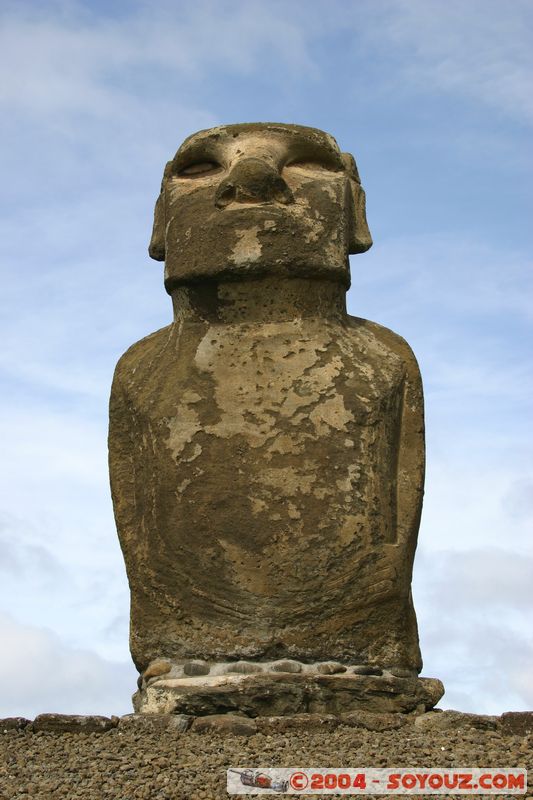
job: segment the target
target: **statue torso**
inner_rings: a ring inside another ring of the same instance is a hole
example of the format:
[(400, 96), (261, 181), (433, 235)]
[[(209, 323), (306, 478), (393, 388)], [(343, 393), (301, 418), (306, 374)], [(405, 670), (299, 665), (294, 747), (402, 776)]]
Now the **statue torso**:
[(161, 595), (161, 582), (183, 587), (189, 609), (196, 606), (200, 616), (216, 614), (217, 607), (244, 619), (265, 617), (265, 623), (280, 625), (287, 614), (292, 620), (299, 606), (305, 619), (327, 608), (365, 605), (388, 593), (394, 573), (387, 559), (387, 547), (395, 543), (396, 463), (405, 370), (403, 359), (375, 333), (379, 326), (349, 317), (345, 325), (319, 319), (257, 324), (174, 324), (139, 342), (122, 359), (117, 372), (128, 408), (137, 445), (133, 457), (136, 509), (142, 511), (143, 527), (134, 533), (150, 551), (155, 593)]

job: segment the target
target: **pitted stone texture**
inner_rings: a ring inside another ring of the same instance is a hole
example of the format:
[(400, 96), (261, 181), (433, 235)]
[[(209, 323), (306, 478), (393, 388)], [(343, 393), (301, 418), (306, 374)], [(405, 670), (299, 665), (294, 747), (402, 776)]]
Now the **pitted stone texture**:
[(347, 667), (337, 662), (322, 662), (324, 663), (319, 663), (316, 667), (318, 673), (323, 674), (332, 674), (343, 673), (347, 671)]
[(240, 736), (249, 736), (257, 733), (257, 726), (255, 720), (240, 715), (232, 714), (215, 714), (207, 716), (196, 718), (192, 725), (192, 731), (197, 733), (214, 731), (223, 734), (230, 734)]
[(354, 711), (347, 713), (343, 713), (339, 715), (339, 723), (348, 726), (374, 731), (394, 730), (405, 726), (413, 721), (407, 714), (397, 713), (374, 713), (363, 711)]
[(177, 662), (166, 659), (156, 659), (139, 679), (138, 688), (142, 689), (149, 685), (153, 685), (161, 680), (191, 678), (209, 675), (216, 677), (235, 674), (284, 673), (304, 673), (308, 675), (332, 675), (341, 673), (378, 676), (383, 675), (407, 678), (417, 678), (417, 672), (413, 670), (391, 667), (382, 668), (369, 665), (349, 665), (334, 661), (306, 663), (288, 659), (283, 660), (255, 662), (251, 661), (221, 662), (208, 662), (199, 660), (193, 661)]
[(251, 662), (239, 661), (232, 663), (228, 664), (225, 670), (229, 674), (233, 673), (238, 674), (251, 674), (261, 672), (263, 671), (263, 665)]
[(300, 673), (302, 670), (302, 666), (299, 662), (292, 660), (283, 660), (271, 664), (270, 668), (273, 672), (290, 673)]
[(496, 716), (466, 713), (453, 710), (442, 711), (425, 714), (416, 718), (415, 725), (419, 728), (425, 729), (428, 728), (439, 730), (455, 730), (460, 727), (474, 728), (480, 730), (496, 730), (500, 725), (500, 718)]
[(168, 292), (185, 282), (242, 277), (251, 278), (270, 274), (310, 278), (323, 277), (349, 284), (347, 253), (367, 250), (372, 243), (365, 216), (365, 199), (353, 157), (341, 153), (334, 139), (320, 130), (299, 126), (263, 123), (257, 124), (223, 126), (195, 134), (185, 141), (165, 169), (160, 196), (157, 201), (150, 253), (154, 258), (165, 261), (165, 285)]
[(407, 668), (397, 667), (389, 667), (386, 671), (396, 677), (402, 677), (407, 678), (412, 677), (416, 677), (416, 671)]
[(526, 711), (522, 712), (506, 712), (500, 717), (503, 732), (507, 734), (524, 735), (533, 734), (533, 711)]
[[(533, 768), (532, 740), (496, 731), (483, 732), (460, 728), (452, 735), (447, 731), (417, 731), (409, 727), (378, 732), (341, 725), (332, 730), (321, 727), (246, 737), (223, 733), (218, 737), (212, 729), (202, 734), (191, 731), (177, 735), (172, 732), (139, 734), (136, 730), (119, 729), (100, 735), (74, 737), (70, 734), (41, 736), (30, 732), (2, 734), (2, 759), (0, 769), (0, 796), (6, 800), (46, 800), (131, 800), (135, 799), (160, 800), (164, 797), (183, 800), (229, 800), (226, 790), (226, 767), (242, 765), (260, 770), (267, 766), (378, 766), (396, 770), (400, 766), (428, 766), (446, 770), (474, 765), (496, 769), (522, 767)], [(263, 720), (257, 718), (258, 728)], [(522, 798), (532, 794), (530, 789)]]
[(193, 660), (186, 662), (183, 666), (183, 671), (185, 675), (190, 676), (203, 676), (209, 674), (210, 670), (209, 665), (205, 661), (201, 660)]
[(319, 714), (302, 713), (289, 716), (274, 716), (256, 717), (257, 732), (267, 734), (282, 734), (287, 732), (302, 731), (332, 731), (341, 724), (343, 724), (340, 717), (330, 714)]
[(137, 731), (141, 734), (150, 733), (159, 733), (165, 731), (186, 732), (189, 728), (193, 720), (190, 716), (178, 714), (129, 714), (120, 718), (118, 724), (118, 728)]
[(350, 669), (350, 672), (353, 672), (354, 674), (372, 676), (370, 675), (379, 676), (383, 674), (382, 668), (367, 665), (356, 665)]
[[(132, 589), (132, 649), (140, 669), (162, 653), (171, 658), (194, 656), (217, 661), (222, 656), (258, 660), (269, 656), (273, 647), (291, 659), (352, 661), (361, 656), (371, 664), (395, 663), (417, 669), (421, 661), (409, 588), (414, 531), (421, 497), (421, 405), (414, 363), (403, 345), (396, 345), (393, 335), (367, 323), (351, 320), (337, 328), (317, 319), (263, 326), (174, 326), (145, 340), (126, 355), (119, 366), (112, 398), (111, 460), (116, 511)], [(390, 487), (397, 482), (396, 463), (403, 469), (398, 507), (392, 503)], [(400, 427), (408, 450), (397, 451)], [(191, 352), (191, 362), (174, 357), (176, 352)]]
[[(165, 261), (165, 283), (174, 305), (174, 323), (135, 344), (118, 362), (111, 393), (109, 451), (114, 511), (131, 589), (131, 652), (140, 673), (161, 656), (173, 662), (291, 662), (333, 662), (365, 665), (374, 672), (388, 664), (417, 673), (422, 666), (410, 585), (423, 494), (424, 436), (422, 387), (417, 363), (406, 342), (387, 328), (346, 314), (345, 294), (349, 281), (348, 252), (363, 252), (372, 244), (365, 217), (364, 196), (353, 157), (342, 153), (330, 135), (313, 129), (267, 123), (216, 128), (190, 137), (167, 166), (156, 210), (150, 254)], [(141, 681), (141, 692), (161, 689), (157, 675)], [(305, 705), (287, 692), (286, 708)], [(183, 665), (182, 673), (201, 678), (204, 673)], [(179, 681), (179, 670), (173, 666), (168, 678)]]
[(170, 672), (171, 668), (171, 663), (167, 660), (161, 659), (157, 659), (150, 664), (143, 674), (143, 678), (147, 680), (153, 677), (157, 677), (166, 673)]
[(33, 722), (33, 730), (37, 732), (42, 731), (60, 733), (100, 733), (108, 731), (117, 726), (119, 719), (118, 717), (109, 717), (94, 715), (73, 715), (49, 713), (44, 713), (37, 716)]
[(426, 710), (433, 708), (443, 695), (444, 691), (441, 681), (426, 678), (402, 679), (389, 676), (329, 675), (315, 675), (279, 673), (280, 674), (240, 675), (213, 677), (191, 681), (182, 679), (164, 680), (134, 694), (133, 701), (136, 712), (152, 714), (163, 713), (182, 713), (197, 716), (241, 712), (251, 717), (289, 715), (305, 713), (341, 714), (353, 711), (367, 711), (375, 713), (409, 713), (419, 709)]
[(13, 730), (21, 730), (28, 726), (32, 722), (26, 718), (22, 717), (10, 717), (6, 718), (0, 718), (0, 732), (5, 732)]

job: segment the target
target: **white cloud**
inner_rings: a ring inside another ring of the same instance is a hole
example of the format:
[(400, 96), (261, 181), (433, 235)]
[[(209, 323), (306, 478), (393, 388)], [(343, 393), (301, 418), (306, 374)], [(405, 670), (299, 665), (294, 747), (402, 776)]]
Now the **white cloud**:
[(532, 491), (530, 408), (533, 380), (527, 343), (531, 336), (531, 265), (525, 256), (465, 238), (429, 235), (385, 241), (368, 254), (363, 265), (356, 259), (350, 305), (352, 312), (389, 326), (407, 338), (420, 361), (425, 386), (428, 457), (425, 500), (414, 577), (414, 597), (419, 619), (425, 674), (442, 678), (448, 691), (441, 706), (488, 713), (530, 708), (533, 700), (529, 675), (533, 646), (529, 633), (533, 598), (530, 586), (533, 561), (531, 545)]
[(529, 623), (533, 599), (530, 587), (533, 557), (518, 550), (507, 549), (503, 540), (500, 547), (467, 549), (456, 552), (432, 550), (423, 545), (419, 550), (415, 572), (414, 595), (419, 614), (419, 624), (425, 663), (424, 674), (442, 678), (447, 691), (441, 707), (486, 713), (500, 713), (505, 710), (528, 710), (533, 703), (533, 684), (530, 678), (530, 667), (533, 656), (533, 643)]
[[(472, 441), (446, 444), (446, 431), (430, 435), (427, 480), (420, 540), (429, 551), (438, 551), (445, 548), (458, 552), (468, 551), (472, 548), (496, 548), (500, 546), (512, 553), (531, 554), (531, 514), (517, 519), (509, 507), (508, 498), (515, 485), (528, 479), (527, 465), (513, 464), (513, 459), (520, 463), (520, 453), (515, 452), (511, 444), (497, 452), (478, 439), (476, 447), (470, 446)], [(463, 439), (463, 428), (457, 422), (457, 431), (448, 435), (449, 439)], [(507, 463), (501, 463), (499, 456), (502, 451)]]
[[(378, 241), (363, 260), (353, 259), (354, 303), (371, 302), (385, 314), (402, 317), (407, 321), (415, 316), (417, 320), (433, 319), (436, 312), (443, 321), (457, 318), (461, 325), (475, 323), (491, 314), (498, 320), (504, 319), (506, 314), (531, 322), (533, 318), (533, 304), (530, 299), (533, 288), (533, 273), (531, 259), (521, 251), (497, 246), (493, 240), (485, 243), (472, 236), (431, 232), (418, 236), (391, 237)], [(442, 334), (451, 335), (453, 326), (443, 326)]]
[(383, 51), (396, 65), (396, 79), (391, 79), (402, 91), (406, 88), (424, 92), (439, 91), (478, 101), (513, 118), (529, 123), (533, 122), (533, 97), (531, 91), (533, 60), (531, 45), (532, 8), (528, 0), (515, 0), (510, 4), (494, 0), (447, 0), (446, 4), (439, 0), (385, 0), (379, 3), (365, 5), (369, 23), (362, 34)]
[(43, 712), (119, 715), (132, 712), (130, 697), (135, 688), (136, 673), (132, 665), (105, 660), (89, 649), (78, 649), (67, 646), (58, 636), (49, 629), (21, 624), (11, 617), (0, 613), (0, 638), (3, 644), (0, 665), (0, 717), (15, 716), (25, 716), (31, 718)]
[(282, 16), (273, 13), (273, 7), (260, 3), (219, 4), (203, 0), (193, 6), (179, 6), (169, 3), (140, 3), (126, 15), (120, 18), (91, 16), (75, 2), (62, 6), (62, 12), (34, 8), (32, 14), (14, 5), (4, 16), (3, 30), (0, 39), (0, 70), (8, 72), (12, 78), (3, 84), (0, 101), (30, 113), (54, 115), (91, 115), (102, 118), (124, 114), (131, 118), (143, 108), (139, 93), (129, 80), (125, 92), (121, 87), (124, 73), (161, 70), (162, 83), (157, 96), (150, 99), (150, 106), (163, 108), (163, 99), (169, 101), (169, 88), (174, 93), (180, 82), (204, 79), (211, 70), (219, 70), (246, 74), (261, 69), (262, 57), (266, 56), (272, 69), (288, 67), (298, 71), (314, 69), (306, 42), (306, 16), (294, 21), (275, 3)]
[(62, 407), (52, 412), (44, 399), (29, 406), (23, 394), (20, 409), (7, 408), (3, 414), (2, 437), (4, 447), (0, 478), (3, 487), (0, 572), (0, 607), (24, 621), (53, 627), (70, 646), (94, 648), (102, 657), (127, 659), (129, 597), (123, 562), (114, 526), (107, 472), (105, 398), (101, 398), (102, 409), (99, 422), (87, 420), (87, 407), (83, 406), (67, 411)]
[(23, 523), (9, 514), (0, 514), (0, 572), (4, 581), (10, 577), (16, 580), (29, 571), (33, 572), (33, 580), (44, 581), (44, 585), (50, 589), (54, 582), (66, 580), (66, 574), (61, 565), (40, 539), (40, 531)]
[(491, 546), (477, 549), (465, 549), (453, 552), (423, 547), (421, 553), (421, 569), (430, 569), (431, 577), (423, 579), (427, 599), (435, 605), (442, 600), (443, 615), (455, 616), (460, 612), (463, 619), (470, 614), (490, 613), (493, 618), (506, 609), (517, 609), (527, 618), (533, 610), (533, 594), (531, 590), (531, 576), (533, 572), (533, 555), (514, 550)]

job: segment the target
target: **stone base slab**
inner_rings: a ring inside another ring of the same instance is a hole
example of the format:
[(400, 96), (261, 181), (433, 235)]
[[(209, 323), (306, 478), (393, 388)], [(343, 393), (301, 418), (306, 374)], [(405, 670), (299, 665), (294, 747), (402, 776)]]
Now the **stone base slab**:
[(375, 732), (405, 728), (411, 728), (417, 732), (432, 731), (460, 731), (464, 729), (499, 732), (508, 736), (525, 737), (533, 733), (533, 711), (523, 712), (507, 712), (499, 716), (480, 715), (449, 710), (435, 709), (426, 713), (374, 713), (366, 711), (354, 711), (336, 715), (330, 714), (306, 713), (282, 716), (263, 716), (252, 718), (237, 714), (211, 715), (196, 717), (179, 714), (129, 714), (122, 717), (83, 716), (59, 714), (40, 715), (33, 721), (22, 717), (0, 718), (0, 735), (16, 735), (24, 730), (28, 733), (39, 732), (47, 735), (78, 734), (109, 734), (117, 728), (121, 731), (129, 730), (142, 736), (150, 733), (180, 735), (187, 732), (200, 733), (211, 731), (227, 734), (252, 735), (256, 733), (269, 735), (284, 734), (290, 731), (321, 731), (327, 734), (339, 726), (361, 728)]
[(271, 674), (203, 676), (187, 678), (162, 678), (151, 683), (134, 694), (133, 703), (135, 711), (142, 714), (184, 714), (196, 716), (235, 713), (245, 714), (249, 717), (282, 716), (306, 713), (319, 714), (342, 714), (353, 711), (366, 711), (376, 713), (423, 713), (433, 708), (444, 694), (444, 687), (438, 679), (412, 677), (402, 678), (389, 675), (332, 674), (334, 675)]
[(419, 676), (415, 669), (397, 665), (390, 665), (383, 667), (368, 663), (344, 664), (334, 660), (305, 663), (291, 658), (260, 662), (245, 660), (233, 661), (209, 662), (202, 659), (189, 659), (181, 661), (165, 658), (158, 658), (153, 660), (139, 677), (138, 684), (139, 689), (144, 689), (155, 681), (182, 678), (189, 678), (206, 676), (210, 678), (228, 675), (242, 675), (284, 673), (314, 675), (351, 674), (380, 676), (384, 674), (403, 678), (407, 677), (414, 678)]

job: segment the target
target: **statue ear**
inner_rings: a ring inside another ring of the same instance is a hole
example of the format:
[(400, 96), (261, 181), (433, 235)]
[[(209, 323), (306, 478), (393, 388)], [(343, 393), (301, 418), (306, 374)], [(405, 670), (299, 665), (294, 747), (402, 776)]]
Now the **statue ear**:
[(356, 163), (352, 155), (348, 153), (342, 153), (341, 155), (348, 175), (351, 189), (352, 207), (352, 213), (350, 217), (349, 244), (349, 253), (353, 254), (367, 251), (372, 245), (372, 239), (366, 217), (366, 202), (365, 193), (361, 185)]
[(165, 200), (164, 193), (166, 181), (170, 173), (172, 162), (168, 162), (165, 167), (160, 193), (156, 202), (154, 214), (154, 220), (151, 238), (148, 250), (150, 257), (157, 261), (165, 261), (166, 251), (165, 241), (166, 235)]

